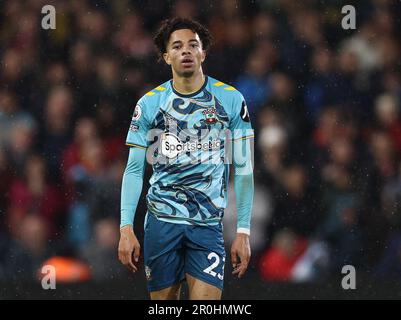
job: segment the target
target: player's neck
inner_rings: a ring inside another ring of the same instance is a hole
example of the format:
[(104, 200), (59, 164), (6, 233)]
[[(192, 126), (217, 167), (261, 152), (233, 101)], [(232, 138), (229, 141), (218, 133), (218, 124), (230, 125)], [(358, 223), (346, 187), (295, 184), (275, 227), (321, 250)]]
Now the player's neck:
[(176, 74), (173, 74), (173, 83), (174, 89), (180, 93), (185, 94), (190, 94), (195, 92), (199, 90), (203, 85), (205, 81), (205, 76), (203, 72), (199, 72), (190, 77), (181, 77)]

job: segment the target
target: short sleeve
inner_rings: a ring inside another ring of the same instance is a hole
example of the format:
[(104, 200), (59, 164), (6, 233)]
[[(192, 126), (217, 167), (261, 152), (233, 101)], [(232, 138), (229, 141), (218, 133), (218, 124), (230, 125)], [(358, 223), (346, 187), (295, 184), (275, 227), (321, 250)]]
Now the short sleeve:
[(150, 129), (150, 123), (148, 118), (146, 114), (146, 105), (142, 99), (140, 99), (135, 107), (130, 125), (127, 136), (126, 140), (126, 144), (129, 146), (147, 148), (149, 144), (148, 137), (148, 133)]
[(231, 132), (231, 138), (234, 140), (241, 139), (245, 139), (254, 137), (254, 132), (250, 120), (249, 112), (244, 98), (241, 93), (237, 92), (233, 98), (232, 103), (232, 109), (230, 124), (229, 128)]

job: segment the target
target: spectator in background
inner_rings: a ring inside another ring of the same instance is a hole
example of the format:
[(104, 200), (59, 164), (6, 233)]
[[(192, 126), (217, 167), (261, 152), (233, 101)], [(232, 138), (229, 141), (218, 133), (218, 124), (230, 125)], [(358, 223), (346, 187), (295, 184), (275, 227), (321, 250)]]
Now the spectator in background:
[(250, 114), (256, 115), (259, 109), (263, 105), (270, 95), (271, 88), (268, 79), (269, 79), (268, 75), (271, 70), (275, 60), (275, 50), (271, 42), (262, 42), (249, 54), (246, 64), (246, 69), (245, 74), (241, 75), (236, 81), (236, 86), (243, 94), (249, 106), (248, 107)]
[(397, 280), (401, 278), (401, 234), (398, 232), (393, 234), (390, 238), (381, 258), (375, 268), (374, 273), (374, 277), (379, 280), (388, 282), (397, 279)]
[(258, 145), (260, 149), (261, 157), (261, 167), (260, 169), (263, 176), (262, 182), (268, 187), (273, 189), (273, 192), (282, 179), (282, 175), (284, 170), (288, 145), (287, 138), (287, 134), (281, 123), (271, 123), (273, 124), (263, 127), (259, 135)]
[(93, 85), (95, 82), (95, 60), (93, 50), (88, 41), (79, 38), (71, 47), (69, 56), (70, 60), (71, 76), (72, 77), (71, 84), (71, 88), (80, 88), (74, 91), (75, 105), (80, 106), (77, 111), (78, 115), (85, 115), (89, 112), (87, 110), (96, 103), (97, 99), (98, 93)]
[(383, 182), (387, 181), (396, 175), (397, 169), (396, 167), (398, 156), (395, 151), (394, 145), (393, 141), (391, 137), (388, 133), (379, 130), (373, 132), (370, 138), (370, 144), (371, 150), (373, 157), (373, 163), (377, 168)]
[(77, 15), (77, 25), (79, 34), (85, 39), (90, 42), (92, 46), (96, 52), (100, 52), (109, 46), (109, 34), (111, 30), (109, 20), (107, 16), (106, 8), (91, 8), (91, 10), (84, 10), (80, 11)]
[(320, 170), (324, 164), (328, 161), (329, 156), (328, 152), (329, 146), (333, 138), (338, 135), (341, 113), (338, 107), (332, 106), (328, 106), (323, 108), (319, 114), (315, 127), (313, 130), (312, 135), (310, 139), (309, 154), (314, 155), (309, 158), (309, 160), (311, 163), (311, 167), (315, 169), (312, 177), (315, 184), (317, 180), (320, 180)]
[(358, 74), (359, 71), (357, 63), (358, 62), (356, 54), (351, 51), (340, 51), (337, 58), (336, 68), (339, 70), (335, 79), (336, 87), (336, 104), (341, 105), (348, 105), (350, 110), (353, 114), (357, 114), (362, 121), (370, 121), (371, 117), (371, 110), (365, 106), (363, 97), (366, 92), (360, 85)]
[(385, 220), (389, 227), (389, 233), (397, 232), (401, 232), (401, 173), (400, 171), (401, 167), (399, 164), (398, 174), (392, 178), (390, 178), (388, 182), (384, 184), (381, 194), (381, 211), (382, 215), (381, 218)]
[(369, 22), (364, 22), (359, 28), (359, 32), (353, 36), (346, 39), (341, 45), (342, 52), (353, 55), (355, 58), (355, 66), (359, 72), (365, 74), (374, 71), (379, 67), (381, 59), (378, 44), (379, 38), (379, 34), (376, 33), (375, 26)]
[(107, 165), (104, 148), (104, 144), (98, 139), (85, 141), (81, 146), (79, 162), (71, 167), (66, 177), (72, 182), (73, 197), (69, 209), (67, 225), (69, 226), (67, 237), (70, 243), (79, 248), (87, 243), (91, 236), (91, 225), (101, 218), (108, 217), (114, 217), (119, 208), (120, 194), (120, 183), (123, 174), (125, 163), (121, 158), (117, 160), (110, 165)]
[(307, 86), (305, 90), (304, 101), (309, 122), (316, 123), (323, 107), (336, 102), (337, 95), (336, 82), (334, 71), (334, 56), (330, 49), (326, 47), (318, 47), (313, 53), (311, 60), (311, 68), (313, 71), (310, 75), (310, 79), (308, 79)]
[(387, 132), (379, 130), (372, 132), (369, 138), (369, 153), (364, 165), (367, 169), (366, 178), (361, 187), (363, 201), (363, 205), (361, 209), (364, 213), (361, 217), (361, 222), (364, 233), (365, 243), (365, 250), (366, 264), (370, 266), (377, 262), (386, 245), (390, 230), (389, 220), (384, 217), (383, 209), (387, 201), (383, 201), (388, 197), (384, 194), (391, 189), (389, 186), (394, 185), (394, 181), (397, 181), (397, 168), (398, 158), (395, 152), (393, 141)]
[[(97, 58), (96, 66), (95, 70), (98, 83), (97, 83), (96, 87), (98, 87), (103, 96), (111, 97), (116, 96), (119, 92), (118, 93), (120, 82), (120, 65), (118, 61), (114, 55), (104, 54)], [(88, 113), (95, 114), (89, 107), (93, 107), (88, 105)]]
[(20, 222), (13, 240), (9, 245), (7, 252), (6, 251), (7, 262), (5, 267), (7, 278), (15, 283), (19, 281), (31, 281), (37, 278), (39, 268), (44, 260), (49, 256), (51, 247), (49, 247), (47, 239), (49, 230), (45, 222), (37, 212), (32, 212), (32, 213), (23, 217)]
[(83, 260), (87, 261), (91, 271), (92, 279), (96, 281), (114, 281), (120, 279), (126, 279), (127, 273), (128, 272), (119, 262), (115, 257), (115, 248), (118, 246), (119, 236), (118, 220), (111, 218), (106, 218), (97, 221), (94, 225), (94, 231), (93, 238), (82, 249), (80, 255)]
[(324, 184), (322, 195), (323, 216), (317, 230), (317, 238), (327, 241), (331, 247), (332, 265), (333, 270), (347, 264), (357, 265), (361, 262), (362, 240), (361, 229), (359, 223), (359, 211), (361, 203), (361, 199), (355, 187), (356, 179), (354, 170), (352, 170), (355, 158), (354, 149), (350, 141), (338, 138), (331, 142), (330, 151), (330, 160), (323, 168), (322, 173), (322, 177)]
[[(149, 91), (152, 87), (146, 88), (151, 85), (147, 83), (149, 78), (148, 73), (145, 69), (144, 64), (130, 59), (123, 65), (121, 69), (122, 73), (122, 78), (120, 92), (118, 110), (121, 112), (117, 112), (117, 117), (123, 125), (123, 120), (127, 121), (125, 115), (131, 113), (133, 106), (132, 107), (133, 101), (138, 101), (140, 92), (148, 90)], [(126, 122), (127, 126), (130, 123)]]
[(16, 175), (20, 175), (23, 172), (25, 164), (29, 155), (34, 151), (37, 131), (37, 123), (30, 118), (26, 118), (15, 121), (10, 129), (10, 136), (5, 148), (12, 166), (12, 170)]
[(295, 85), (292, 79), (286, 74), (280, 72), (276, 72), (270, 77), (271, 95), (267, 103), (280, 114), (286, 126), (288, 137), (289, 151), (291, 158), (299, 160), (299, 161), (304, 160), (305, 156), (306, 137), (308, 137), (309, 128), (304, 108), (300, 101), (295, 89)]
[(121, 181), (125, 167), (125, 158), (119, 158), (109, 165), (100, 176), (96, 177), (93, 185), (88, 192), (88, 201), (91, 218), (93, 222), (106, 217), (111, 217), (116, 218), (116, 209), (118, 213), (120, 202), (120, 195)]
[(34, 103), (33, 99), (35, 90), (35, 79), (30, 63), (34, 63), (31, 57), (25, 57), (23, 49), (10, 48), (6, 49), (1, 57), (0, 76), (0, 82), (2, 85), (2, 89), (7, 89), (14, 93), (18, 103), (24, 110), (29, 110)]
[(387, 70), (389, 71), (383, 73), (381, 76), (381, 83), (380, 85), (383, 89), (383, 91), (393, 96), (399, 101), (400, 101), (401, 97), (401, 77), (398, 73), (393, 70)]
[(114, 45), (118, 48), (123, 55), (129, 56), (136, 59), (142, 59), (147, 57), (151, 53), (153, 48), (153, 44), (152, 39), (148, 31), (145, 28), (144, 30), (143, 21), (140, 14), (133, 12), (124, 16), (122, 27), (119, 32), (117, 32), (113, 38)]
[(10, 136), (14, 126), (19, 123), (25, 123), (26, 125), (30, 125), (34, 127), (36, 125), (34, 117), (28, 112), (21, 109), (17, 101), (16, 97), (11, 90), (4, 89), (0, 89), (0, 145), (5, 146), (9, 144)]
[(400, 48), (399, 44), (390, 35), (386, 35), (383, 37), (381, 37), (378, 46), (379, 46), (380, 54), (381, 68), (385, 71), (389, 71), (393, 70), (393, 66), (398, 64), (397, 63), (399, 62)]
[(66, 85), (70, 77), (66, 64), (61, 61), (53, 61), (46, 69), (45, 79), (47, 85), (57, 86), (61, 86)]
[[(213, 53), (213, 65), (206, 61), (206, 68), (209, 74), (213, 74), (217, 78), (225, 78), (227, 83), (233, 83), (238, 77), (243, 67), (250, 48), (249, 34), (247, 31), (247, 27), (246, 22), (237, 16), (232, 17), (230, 13), (226, 14), (231, 17), (226, 20), (224, 17), (217, 17), (217, 21), (212, 18), (211, 29), (223, 28), (218, 32), (221, 32), (222, 41), (216, 42), (216, 46)], [(232, 68), (233, 64), (237, 66), (236, 68)], [(225, 12), (222, 13), (224, 16)]]
[(319, 217), (319, 203), (317, 200), (320, 196), (309, 184), (307, 180), (307, 172), (302, 166), (296, 163), (290, 164), (285, 157), (287, 145), (286, 131), (282, 126), (279, 114), (273, 110), (265, 110), (265, 116), (259, 120), (265, 125), (259, 135), (258, 145), (261, 150), (263, 161), (260, 165), (262, 173), (261, 181), (270, 191), (272, 195), (272, 205), (273, 209), (271, 221), (267, 229), (266, 237), (270, 240), (269, 243), (276, 232), (285, 228), (289, 228), (295, 231), (297, 234), (307, 236), (313, 232)]
[(400, 111), (398, 102), (397, 98), (391, 95), (387, 94), (383, 94), (376, 99), (375, 105), (376, 127), (379, 129), (385, 130), (390, 136), (393, 142), (393, 145), (399, 154), (401, 151), (401, 126)]
[(96, 114), (96, 121), (98, 125), (99, 131), (101, 134), (101, 138), (104, 144), (105, 152), (105, 157), (108, 164), (111, 164), (115, 161), (121, 158), (121, 156), (126, 148), (124, 142), (125, 133), (121, 130), (116, 112), (116, 106), (118, 102), (114, 101), (110, 99), (105, 99), (99, 103)]
[(268, 249), (266, 251), (261, 258), (259, 264), (259, 270), (262, 279), (268, 281), (291, 281), (293, 271), (297, 262), (301, 258), (307, 247), (307, 240), (293, 233), (292, 231), (284, 229), (277, 233), (273, 239), (272, 246)]
[(289, 9), (288, 22), (290, 28), (289, 32), (283, 34), (282, 36), (284, 40), (281, 44), (281, 55), (283, 68), (293, 77), (297, 79), (300, 83), (304, 83), (307, 79), (307, 75), (309, 68), (309, 61), (308, 57), (311, 55), (313, 48), (322, 44), (324, 37), (322, 33), (323, 28), (322, 25), (322, 21), (317, 10), (306, 8), (295, 8), (295, 6)]
[(171, 15), (174, 16), (185, 18), (189, 18), (190, 19), (195, 17), (198, 10), (196, 3), (188, 0), (176, 0), (174, 4), (171, 11)]
[(60, 164), (62, 153), (71, 140), (71, 124), (75, 106), (74, 105), (74, 101), (70, 89), (64, 86), (53, 88), (49, 93), (44, 111), (44, 121), (42, 131), (42, 135), (39, 140), (41, 149), (46, 158), (47, 164), (51, 172), (53, 181), (60, 181)]
[(273, 237), (276, 232), (285, 228), (292, 230), (297, 235), (304, 237), (313, 234), (320, 218), (319, 213), (321, 212), (320, 203), (320, 194), (311, 188), (307, 180), (307, 173), (304, 167), (299, 164), (294, 164), (286, 166), (282, 174), (279, 192), (275, 195), (273, 205), (274, 207), (272, 219), (269, 229), (269, 237)]
[[(0, 217), (5, 217), (8, 205), (9, 187), (11, 183), (12, 179), (12, 174), (10, 169), (10, 165), (8, 161), (7, 156), (4, 149), (0, 145), (0, 182), (1, 180), (0, 189)], [(4, 219), (0, 219), (0, 235), (5, 227), (5, 223)]]
[(257, 13), (252, 20), (252, 25), (251, 27), (253, 35), (253, 38), (258, 39), (266, 39), (272, 40), (277, 37), (277, 30), (278, 26), (274, 15), (266, 11), (262, 11)]
[(67, 223), (68, 229), (67, 238), (69, 243), (78, 248), (82, 246), (90, 239), (91, 233), (91, 213), (89, 207), (88, 198), (90, 194), (91, 190), (95, 189), (97, 181), (103, 174), (104, 166), (104, 155), (103, 146), (100, 140), (96, 139), (94, 140), (89, 140), (82, 144), (79, 153), (79, 162), (75, 165), (71, 167), (68, 173), (68, 180), (71, 181), (73, 190), (73, 200), (69, 208)]
[(74, 130), (74, 135), (73, 139), (69, 145), (65, 149), (62, 156), (62, 174), (64, 182), (69, 187), (73, 182), (69, 180), (70, 178), (70, 171), (72, 167), (79, 164), (80, 160), (80, 153), (84, 145), (98, 139), (98, 132), (97, 125), (94, 119), (87, 117), (77, 119)]
[(7, 224), (12, 235), (16, 235), (19, 231), (19, 227), (25, 217), (29, 215), (34, 211), (46, 225), (46, 235), (50, 238), (56, 238), (61, 236), (60, 229), (62, 222), (62, 218), (64, 211), (64, 203), (62, 195), (59, 189), (50, 184), (46, 176), (46, 167), (43, 158), (37, 155), (30, 155), (26, 161), (23, 175), (12, 180), (9, 186), (9, 205), (7, 215)]

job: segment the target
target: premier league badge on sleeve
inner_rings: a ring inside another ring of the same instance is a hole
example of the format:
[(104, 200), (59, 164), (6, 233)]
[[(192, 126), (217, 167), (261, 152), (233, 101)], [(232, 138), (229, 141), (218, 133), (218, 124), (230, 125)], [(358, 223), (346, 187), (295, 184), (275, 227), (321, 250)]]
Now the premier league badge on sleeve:
[(204, 116), (205, 114), (205, 119), (206, 123), (211, 124), (213, 124), (217, 122), (216, 113), (216, 109), (214, 108), (207, 108), (207, 109), (203, 111)]
[(132, 119), (132, 121), (136, 121), (140, 119), (142, 113), (140, 105), (136, 105), (135, 110), (134, 108), (134, 113)]

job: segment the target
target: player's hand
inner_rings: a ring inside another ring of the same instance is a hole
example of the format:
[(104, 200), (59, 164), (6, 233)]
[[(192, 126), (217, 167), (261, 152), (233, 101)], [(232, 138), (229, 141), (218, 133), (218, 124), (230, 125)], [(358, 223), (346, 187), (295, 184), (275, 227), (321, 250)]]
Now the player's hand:
[(133, 258), (137, 263), (140, 255), (140, 245), (138, 240), (134, 233), (133, 228), (130, 224), (120, 229), (120, 238), (118, 251), (119, 261), (127, 267), (133, 272), (136, 272), (138, 268), (133, 262)]
[(245, 272), (248, 266), (251, 256), (251, 252), (249, 240), (249, 235), (245, 234), (238, 233), (232, 245), (231, 250), (231, 260), (234, 271), (231, 274), (236, 275), (241, 278)]

